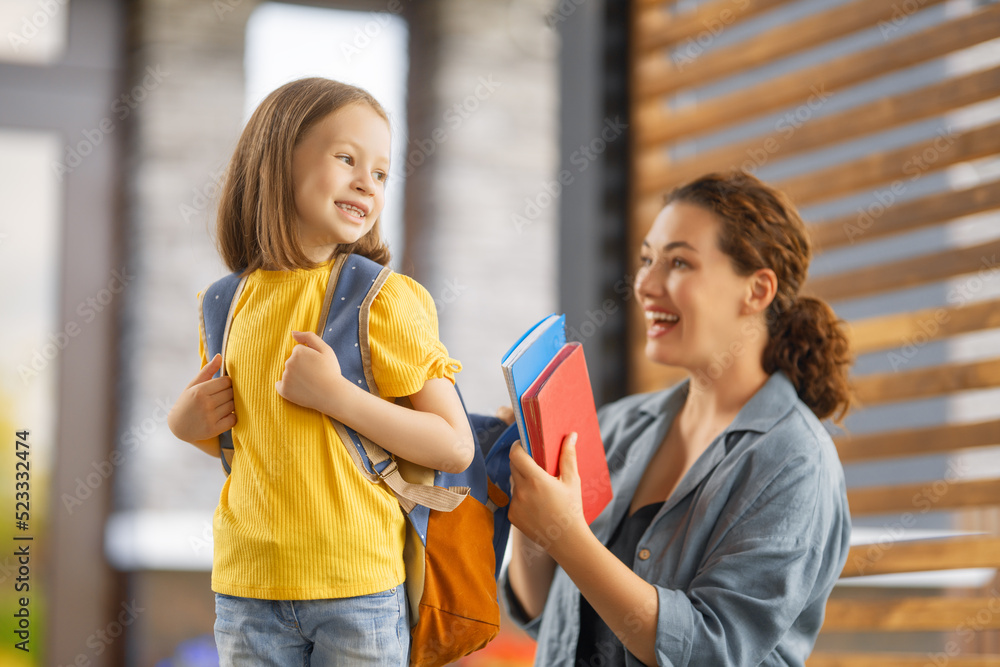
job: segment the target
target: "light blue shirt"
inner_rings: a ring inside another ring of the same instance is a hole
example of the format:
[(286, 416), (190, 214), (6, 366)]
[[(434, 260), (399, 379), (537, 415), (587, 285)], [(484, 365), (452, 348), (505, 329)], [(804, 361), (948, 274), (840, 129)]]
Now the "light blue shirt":
[[(782, 372), (774, 373), (688, 471), (640, 539), (630, 568), (658, 590), (658, 605), (655, 647), (658, 665), (684, 667), (746, 667), (756, 665), (804, 665), (822, 623), (826, 601), (845, 563), (849, 546), (850, 520), (842, 468), (831, 438)], [(629, 508), (638, 482), (685, 400), (689, 382), (661, 392), (631, 396), (604, 407), (599, 416), (615, 496), (591, 527), (596, 536), (605, 544)], [(512, 619), (538, 640), (535, 664), (547, 667), (574, 666), (580, 619), (580, 592), (562, 568), (557, 568), (542, 615), (529, 621), (514, 598), (505, 570), (501, 587)], [(627, 665), (643, 664), (628, 653)]]

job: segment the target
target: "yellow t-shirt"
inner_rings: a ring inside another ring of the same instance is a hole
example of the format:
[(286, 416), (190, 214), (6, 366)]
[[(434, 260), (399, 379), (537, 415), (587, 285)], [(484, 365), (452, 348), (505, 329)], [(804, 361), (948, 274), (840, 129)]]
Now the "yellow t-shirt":
[[(405, 578), (402, 556), (406, 521), (395, 497), (384, 484), (372, 484), (359, 473), (327, 416), (281, 398), (274, 389), (294, 345), (291, 331), (315, 331), (330, 272), (330, 262), (314, 269), (289, 271), (256, 271), (249, 276), (236, 305), (225, 357), (226, 370), (233, 380), (237, 424), (233, 427), (234, 466), (222, 489), (213, 522), (214, 544), (212, 588), (217, 593), (263, 599), (315, 599), (349, 597), (377, 592), (400, 584)], [(387, 399), (416, 393), (429, 378), (453, 377), (461, 368), (439, 340), (435, 305), (424, 288), (408, 277), (392, 273), (372, 303), (368, 320), (373, 376), (381, 395)], [(207, 363), (202, 339), (202, 364)]]

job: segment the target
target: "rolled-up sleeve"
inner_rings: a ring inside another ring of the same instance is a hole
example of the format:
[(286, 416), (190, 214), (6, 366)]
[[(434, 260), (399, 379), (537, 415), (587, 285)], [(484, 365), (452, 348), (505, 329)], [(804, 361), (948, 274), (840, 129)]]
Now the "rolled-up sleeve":
[(532, 638), (537, 640), (542, 617), (530, 618), (524, 610), (512, 589), (509, 577), (508, 568), (504, 567), (500, 580), (500, 592), (503, 599), (508, 616), (513, 623)]
[(685, 591), (657, 585), (659, 607), (657, 620), (656, 651), (658, 664), (671, 666), (706, 665), (733, 667), (760, 663), (773, 651), (810, 602), (825, 563), (823, 549), (833, 516), (817, 493), (820, 471), (809, 461), (794, 460), (772, 477), (771, 482), (747, 503), (745, 496), (736, 496), (745, 509), (728, 515), (734, 519), (716, 527), (716, 542)]

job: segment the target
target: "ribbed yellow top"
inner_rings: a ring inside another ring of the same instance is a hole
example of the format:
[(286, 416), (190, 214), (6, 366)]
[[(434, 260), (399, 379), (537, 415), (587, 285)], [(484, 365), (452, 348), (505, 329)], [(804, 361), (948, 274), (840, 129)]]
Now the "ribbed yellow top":
[[(330, 272), (329, 262), (313, 270), (257, 271), (250, 275), (237, 302), (225, 358), (226, 372), (232, 377), (238, 421), (233, 430), (234, 466), (222, 489), (213, 522), (214, 550), (212, 589), (221, 594), (264, 599), (314, 599), (358, 596), (391, 588), (404, 581), (403, 550), (406, 521), (395, 498), (385, 485), (369, 483), (357, 470), (327, 416), (280, 398), (275, 389), (294, 344), (291, 331), (315, 331)], [(429, 294), (415, 281), (395, 273), (389, 277), (371, 306), (369, 328), (373, 376), (383, 398), (411, 395), (420, 389), (428, 378), (453, 377), (461, 368), (438, 339), (436, 312)], [(202, 364), (206, 363), (204, 344), (201, 340)]]

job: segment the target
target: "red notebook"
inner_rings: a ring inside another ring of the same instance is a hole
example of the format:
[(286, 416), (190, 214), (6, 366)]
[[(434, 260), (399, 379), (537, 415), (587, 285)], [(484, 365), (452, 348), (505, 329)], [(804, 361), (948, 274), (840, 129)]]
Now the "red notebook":
[(532, 458), (551, 475), (559, 476), (559, 461), (563, 439), (572, 431), (578, 434), (576, 448), (579, 472), (581, 477), (583, 509), (587, 524), (591, 523), (611, 500), (612, 490), (591, 387), (582, 345), (577, 342), (566, 343), (521, 397), (528, 436), (532, 445)]

